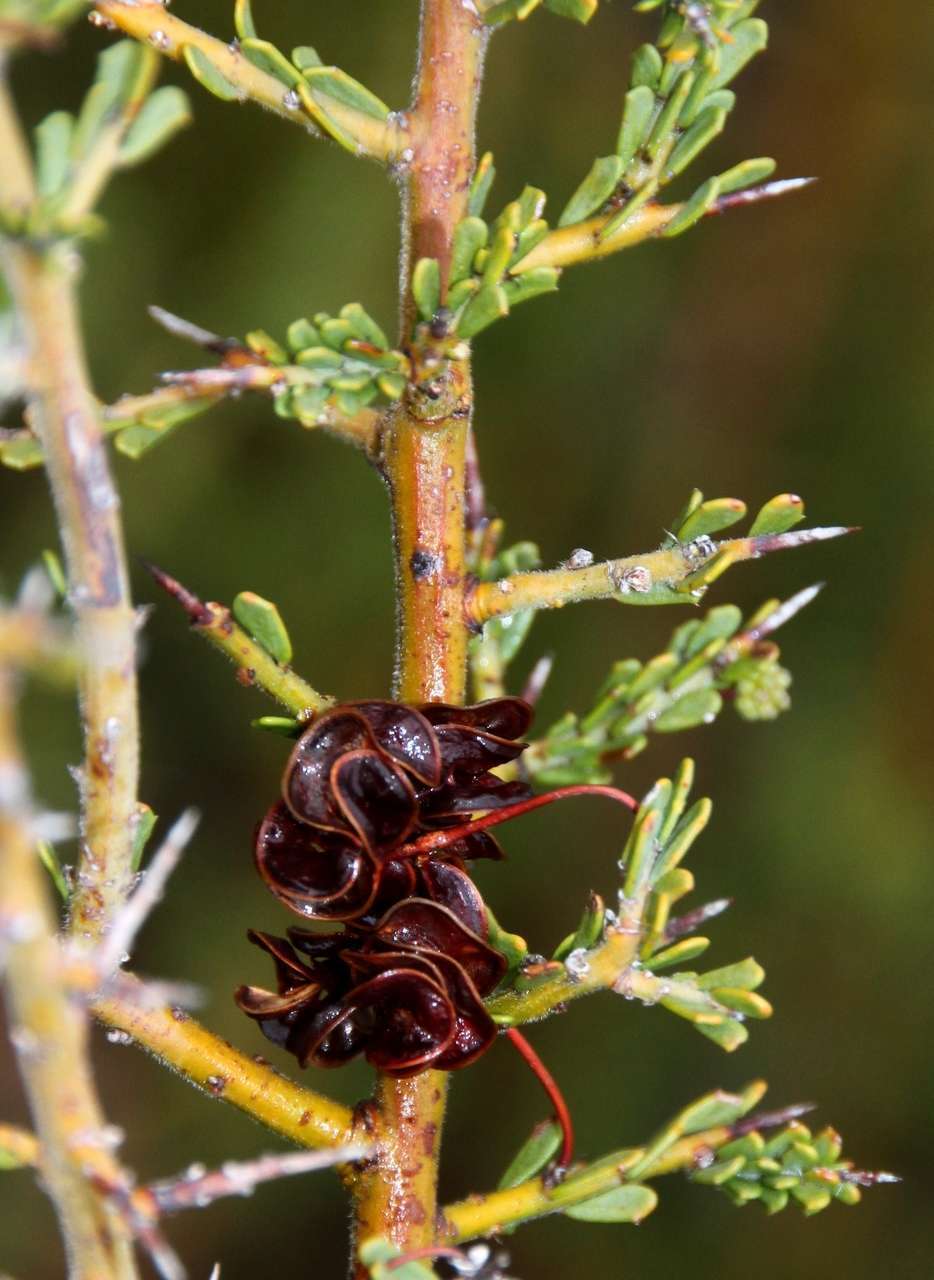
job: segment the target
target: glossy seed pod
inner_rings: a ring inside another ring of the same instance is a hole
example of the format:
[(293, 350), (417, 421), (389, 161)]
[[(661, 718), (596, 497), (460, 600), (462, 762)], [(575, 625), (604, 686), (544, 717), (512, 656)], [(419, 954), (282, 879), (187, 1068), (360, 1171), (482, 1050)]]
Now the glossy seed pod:
[(251, 932), (250, 939), (274, 958), (277, 978), (277, 992), (242, 986), (235, 995), (240, 1008), (258, 1023), (266, 1036), (295, 1055), (301, 1065), (338, 1066), (361, 1054), (376, 1068), (401, 1077), (429, 1068), (454, 1069), (470, 1064), (492, 1044), (497, 1030), (482, 1002), (502, 978), (506, 965), (504, 957), (446, 907), (427, 899), (413, 897), (396, 904), (371, 928), (354, 927), (331, 935), (311, 934), (299, 929), (289, 930), (289, 940)]
[[(503, 698), (461, 708), (435, 703), (418, 708), (379, 700), (339, 705), (316, 720), (296, 743), (283, 775), (282, 800), (271, 808), (257, 830), (255, 857), (258, 871), (271, 891), (295, 912), (308, 918), (337, 922), (361, 919), (415, 892), (435, 896), (420, 870), (433, 856), (430, 849), (419, 854), (419, 867), (407, 868), (398, 853), (406, 842), (449, 827), (464, 816), (513, 804), (529, 795), (525, 783), (502, 780), (490, 771), (519, 757), (526, 744), (517, 740), (529, 727), (532, 712), (521, 699)], [(436, 856), (457, 869), (476, 857), (502, 857), (496, 839), (483, 832), (467, 833)]]

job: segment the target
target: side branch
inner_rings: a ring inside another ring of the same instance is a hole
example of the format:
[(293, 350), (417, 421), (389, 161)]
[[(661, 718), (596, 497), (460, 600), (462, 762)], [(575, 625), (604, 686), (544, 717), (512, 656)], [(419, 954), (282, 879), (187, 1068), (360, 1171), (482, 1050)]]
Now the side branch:
[(157, 566), (144, 562), (145, 566), (159, 585), (180, 604), (188, 616), (193, 630), (230, 659), (237, 669), (238, 679), (247, 686), (255, 685), (280, 702), (300, 721), (308, 720), (336, 703), (334, 697), (321, 694), (290, 668), (277, 662), (272, 655), (235, 622), (229, 609), (215, 602), (204, 602)]
[(640, 1182), (647, 1178), (694, 1168), (699, 1161), (731, 1140), (734, 1135), (733, 1127), (720, 1125), (687, 1137), (668, 1149), (664, 1155), (647, 1168), (641, 1168), (648, 1148), (622, 1148), (574, 1173), (556, 1186), (543, 1177), (535, 1177), (512, 1188), (473, 1196), (445, 1208), (442, 1215), (441, 1238), (454, 1242), (496, 1233), (499, 1229), (565, 1210), (594, 1198), (630, 1181), (629, 1172), (638, 1169)]
[(724, 540), (714, 543), (709, 539), (677, 544), (648, 553), (607, 561), (580, 569), (564, 568), (523, 573), (475, 586), (467, 601), (468, 619), (476, 627), (491, 619), (529, 609), (557, 608), (579, 601), (613, 598), (629, 604), (695, 603), (710, 583), (734, 563), (758, 558), (773, 551), (803, 546), (813, 542), (835, 538), (854, 531), (845, 527), (829, 527)]
[[(522, 259), (509, 269), (514, 276), (543, 267), (559, 268), (597, 260), (662, 236), (684, 209), (683, 203), (663, 204), (651, 201), (606, 234), (605, 230), (616, 217), (616, 213), (606, 214), (551, 231)], [(705, 216), (721, 214), (735, 207), (755, 204), (798, 191), (815, 180), (809, 177), (776, 181), (721, 197), (707, 210)]]
[[(244, 1111), (266, 1127), (303, 1147), (340, 1146), (353, 1140), (353, 1114), (341, 1104), (289, 1080), (264, 1061), (246, 1055), (206, 1029), (181, 1010), (147, 1007), (144, 999), (134, 1000), (118, 990), (117, 994), (106, 993), (93, 1004), (93, 1013), (105, 1024), (133, 1040), (195, 1087)], [(129, 975), (122, 975), (130, 996), (136, 983)]]
[[(299, 123), (315, 137), (326, 136), (308, 113), (310, 96), (289, 89), (288, 84), (248, 60), (235, 41), (230, 45), (167, 12), (158, 0), (148, 3), (138, 3), (133, 0), (96, 0), (95, 9), (105, 23), (117, 27), (129, 36), (148, 44), (175, 61), (187, 61), (192, 50), (206, 61), (225, 89), (219, 96), (232, 97), (239, 101), (253, 101), (292, 123)], [(330, 97), (327, 115), (339, 140), (350, 137), (357, 152), (388, 164), (407, 146), (405, 124), (397, 117), (390, 116), (384, 120)], [(301, 75), (296, 71), (296, 83), (301, 81)]]

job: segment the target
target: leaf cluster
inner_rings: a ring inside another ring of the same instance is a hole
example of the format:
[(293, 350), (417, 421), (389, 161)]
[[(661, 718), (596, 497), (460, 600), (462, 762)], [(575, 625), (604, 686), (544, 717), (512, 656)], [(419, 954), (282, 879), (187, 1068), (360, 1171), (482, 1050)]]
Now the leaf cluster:
[(128, 39), (112, 45), (99, 56), (94, 80), (76, 116), (62, 109), (49, 114), (35, 129), (35, 160), (37, 199), (30, 209), (0, 208), (0, 226), (5, 234), (25, 236), (40, 241), (98, 233), (104, 224), (92, 209), (98, 195), (113, 171), (132, 167), (148, 159), (192, 119), (185, 93), (172, 85), (151, 92), (158, 67), (158, 55)]
[(757, 640), (758, 630), (782, 608), (777, 600), (769, 600), (744, 623), (740, 609), (733, 604), (714, 607), (702, 618), (689, 620), (674, 631), (665, 650), (645, 663), (633, 658), (616, 662), (597, 692), (592, 709), (583, 717), (568, 711), (531, 745), (523, 760), (523, 769), (536, 786), (542, 788), (584, 782), (609, 782), (614, 761), (631, 759), (647, 747), (650, 733), (680, 732), (713, 722), (728, 699), (743, 720), (772, 719), (789, 708), (791, 675), (779, 662), (780, 651), (774, 643)]

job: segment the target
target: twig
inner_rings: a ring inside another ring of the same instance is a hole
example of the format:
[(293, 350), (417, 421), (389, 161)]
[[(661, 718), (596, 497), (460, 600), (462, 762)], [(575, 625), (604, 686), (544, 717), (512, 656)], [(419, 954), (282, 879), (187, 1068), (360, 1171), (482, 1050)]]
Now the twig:
[(282, 704), (301, 721), (306, 721), (334, 704), (336, 700), (331, 696), (320, 694), (290, 668), (279, 664), (233, 620), (229, 609), (214, 602), (204, 602), (167, 573), (150, 562), (141, 562), (159, 585), (182, 606), (189, 618), (193, 630), (232, 660), (242, 683), (258, 687)]
[(92, 148), (82, 159), (72, 176), (63, 202), (56, 214), (59, 224), (64, 227), (76, 225), (94, 209), (99, 197), (119, 164), (119, 153), (122, 142), (156, 81), (160, 69), (159, 58), (152, 48), (144, 48), (141, 52), (139, 68), (134, 76), (132, 91), (122, 100), (118, 110), (110, 112), (95, 136)]
[[(443, 1209), (442, 1237), (452, 1241), (463, 1241), (566, 1209), (602, 1194), (629, 1181), (628, 1171), (637, 1167), (646, 1154), (646, 1147), (620, 1149), (608, 1154), (555, 1185), (543, 1177), (537, 1177), (505, 1190), (475, 1195)], [(732, 1126), (723, 1125), (708, 1129), (677, 1142), (658, 1160), (639, 1175), (641, 1179), (693, 1168), (698, 1160), (732, 1140), (735, 1135)]]
[(258, 1185), (274, 1180), (319, 1171), (341, 1164), (350, 1164), (372, 1156), (373, 1148), (367, 1144), (357, 1143), (340, 1146), (324, 1151), (268, 1154), (249, 1161), (228, 1161), (217, 1170), (205, 1171), (203, 1166), (192, 1166), (177, 1177), (148, 1184), (142, 1193), (150, 1200), (157, 1214), (172, 1213), (194, 1208), (200, 1208), (226, 1197), (251, 1195)]
[[(600, 259), (621, 250), (630, 248), (660, 236), (683, 208), (681, 203), (667, 204), (649, 202), (604, 238), (603, 229), (616, 215), (612, 213), (553, 230), (525, 257), (510, 268), (511, 274), (516, 275), (545, 266), (560, 268)], [(769, 183), (720, 197), (707, 212), (707, 216), (716, 215), (738, 206), (748, 206), (799, 191), (814, 182), (814, 178), (796, 178)]]
[(181, 1010), (162, 1006), (153, 1010), (133, 997), (132, 990), (142, 985), (129, 974), (123, 974), (119, 988), (102, 993), (91, 1007), (97, 1019), (137, 1044), (209, 1096), (226, 1101), (254, 1118), (271, 1130), (304, 1147), (332, 1147), (352, 1141), (355, 1121), (349, 1108), (280, 1075), (265, 1061), (247, 1055), (212, 1033)]
[[(274, 76), (253, 65), (239, 49), (213, 37), (169, 13), (158, 3), (138, 4), (131, 0), (96, 0), (95, 10), (107, 21), (141, 42), (152, 46), (167, 57), (177, 61), (182, 59), (185, 48), (194, 48), (207, 58), (236, 90), (240, 101), (253, 101), (292, 123), (298, 123), (314, 136), (323, 136), (294, 94), (289, 96), (288, 86)], [(405, 121), (395, 115), (384, 121), (335, 100), (329, 112), (343, 132), (354, 139), (360, 153), (389, 164), (407, 146)]]
[(573, 602), (611, 598), (639, 604), (695, 602), (712, 580), (733, 563), (757, 558), (775, 551), (799, 547), (855, 532), (850, 527), (828, 527), (724, 540), (698, 550), (696, 543), (681, 544), (647, 553), (603, 562), (579, 569), (560, 569), (522, 573), (494, 582), (476, 584), (467, 602), (468, 616), (476, 626), (492, 618), (528, 609), (558, 608)]

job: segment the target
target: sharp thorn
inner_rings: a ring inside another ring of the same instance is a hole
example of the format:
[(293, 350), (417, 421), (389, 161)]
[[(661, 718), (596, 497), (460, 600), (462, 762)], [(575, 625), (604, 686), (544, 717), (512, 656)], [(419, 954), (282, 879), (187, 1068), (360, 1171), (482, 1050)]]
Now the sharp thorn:
[(180, 604), (188, 615), (192, 625), (208, 625), (212, 620), (212, 615), (204, 603), (198, 597), (165, 571), (144, 558), (138, 557), (140, 563), (154, 579), (158, 585)]

